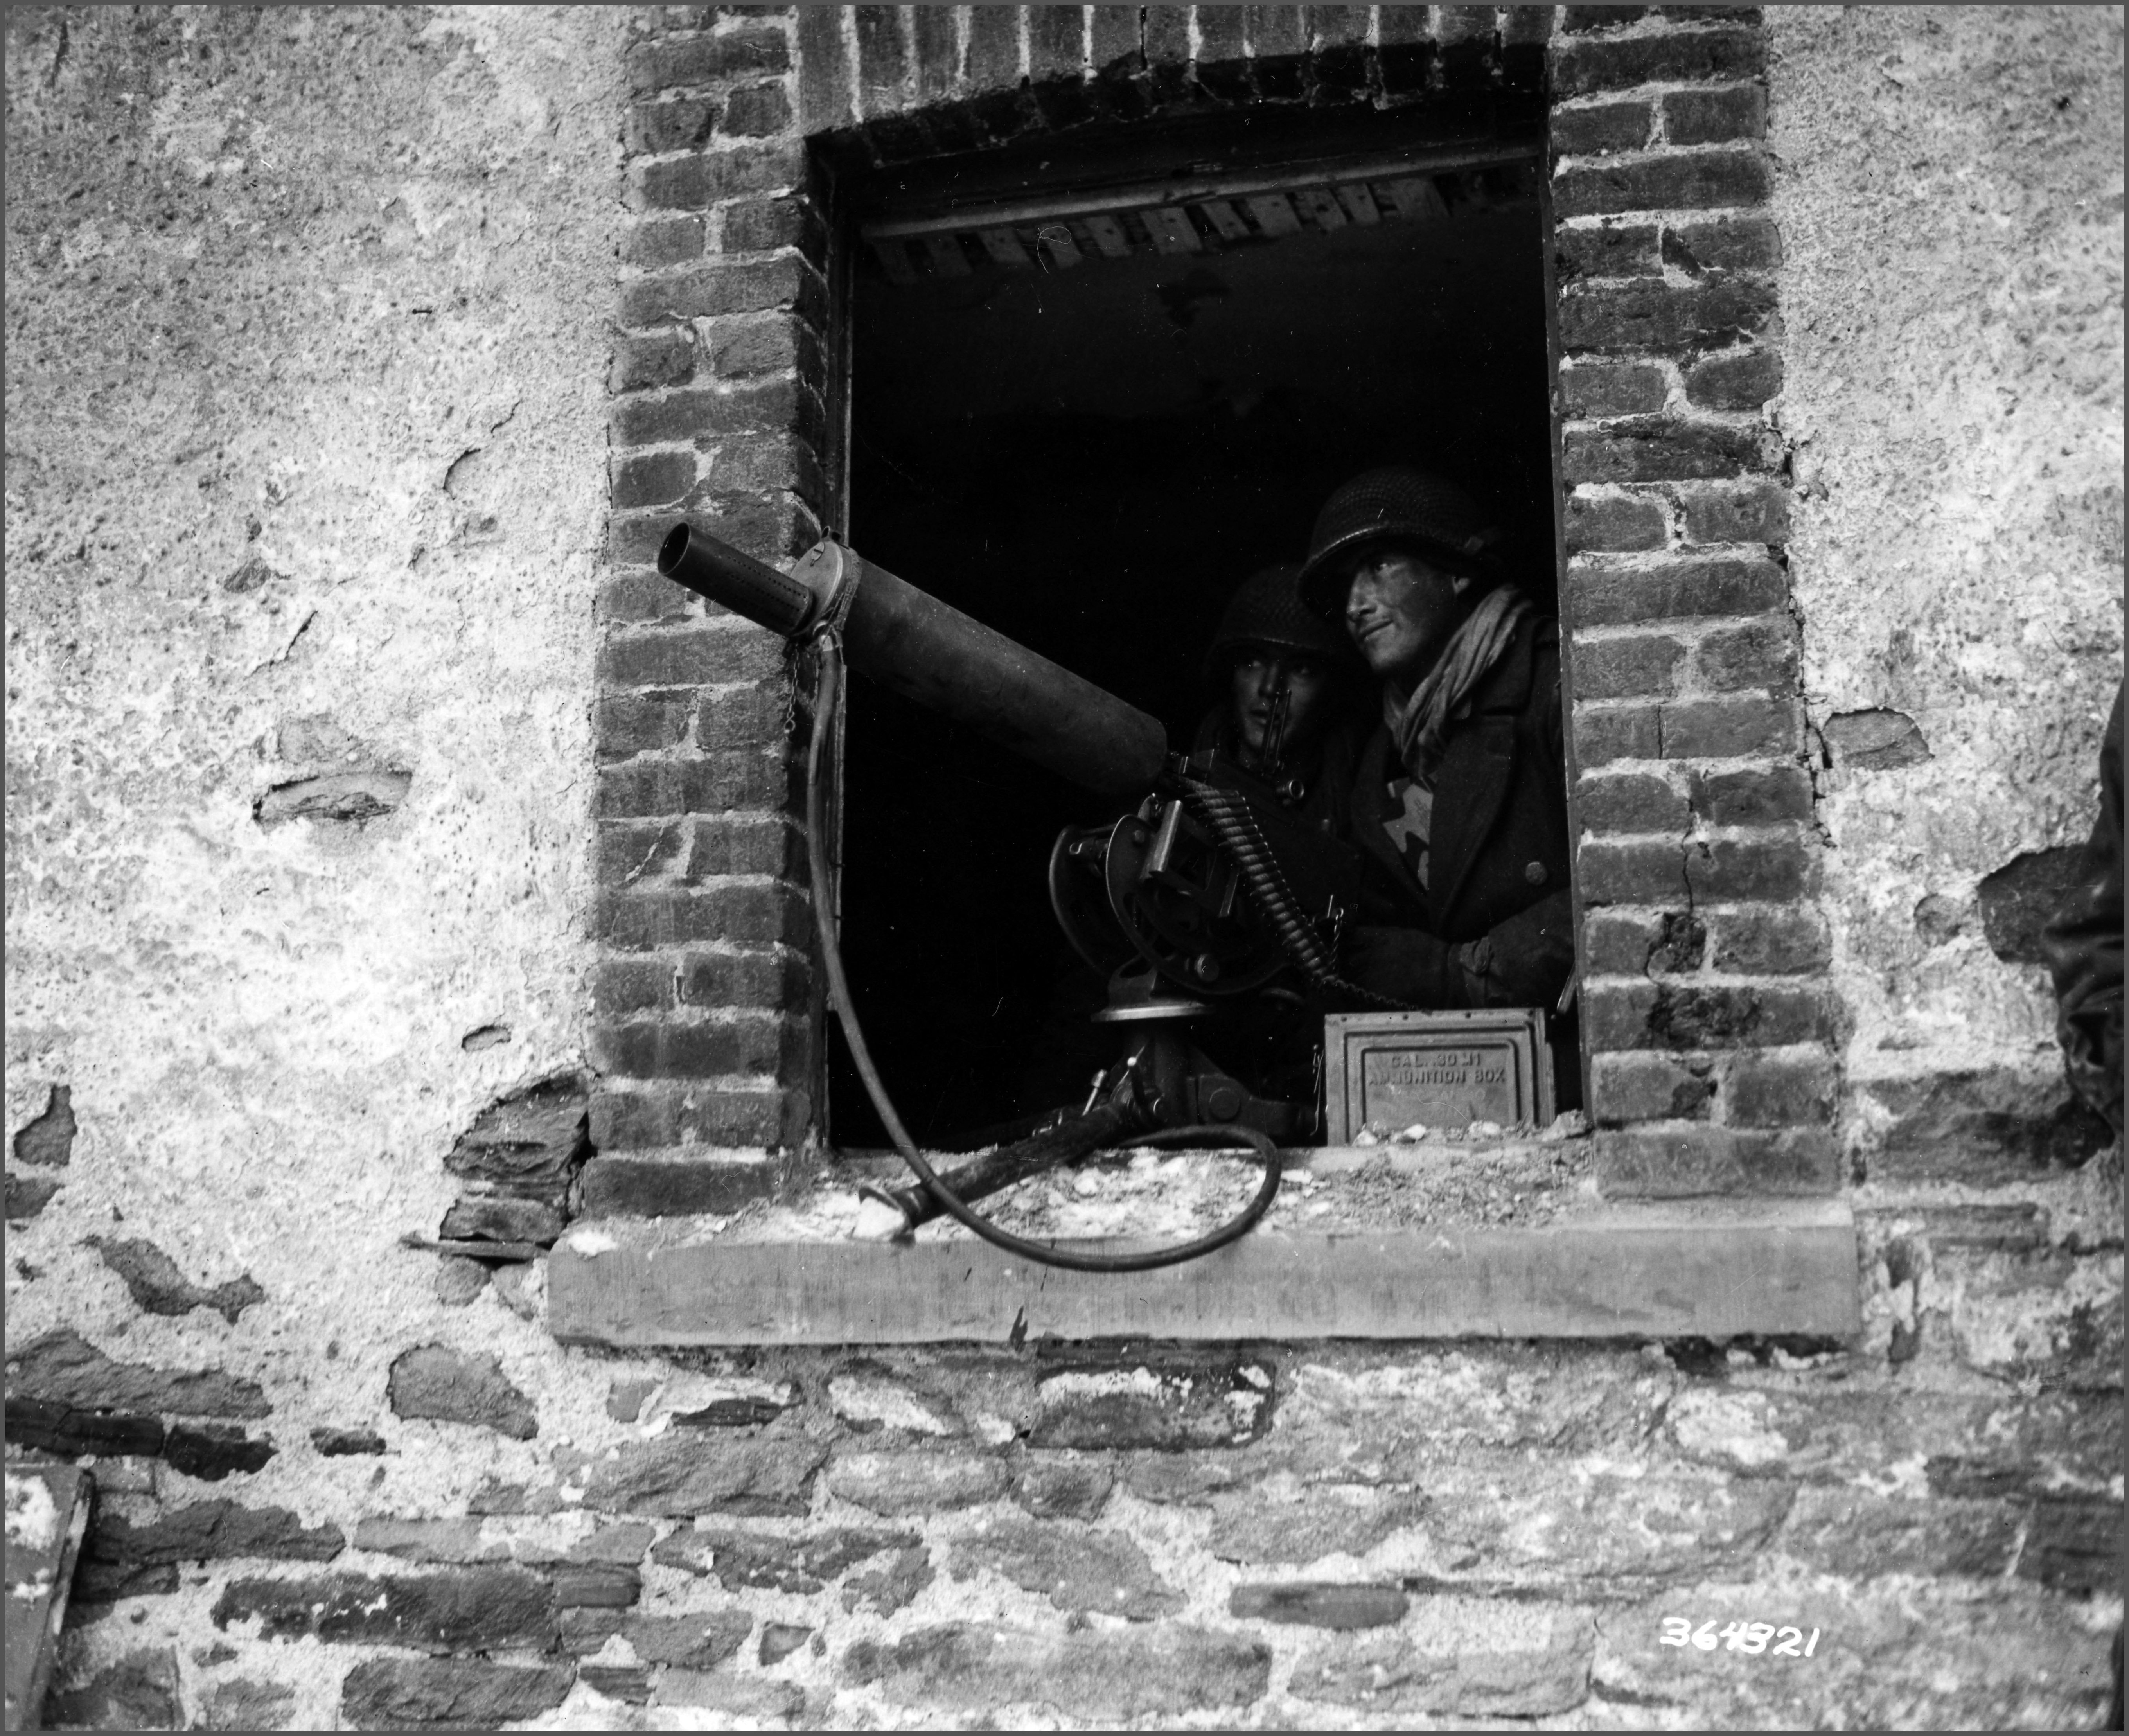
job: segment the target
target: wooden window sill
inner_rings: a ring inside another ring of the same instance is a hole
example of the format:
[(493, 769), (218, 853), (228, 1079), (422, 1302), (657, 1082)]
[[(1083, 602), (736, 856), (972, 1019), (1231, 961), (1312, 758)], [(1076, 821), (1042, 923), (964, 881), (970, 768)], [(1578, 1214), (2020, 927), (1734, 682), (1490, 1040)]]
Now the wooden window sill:
[[(550, 1327), (560, 1342), (619, 1347), (889, 1344), (1150, 1338), (1176, 1340), (1728, 1338), (1748, 1334), (1848, 1338), (1860, 1331), (1855, 1228), (1848, 1204), (1834, 1199), (1600, 1203), (1539, 1224), (1429, 1223), (1398, 1228), (1266, 1227), (1212, 1256), (1179, 1268), (1126, 1276), (1089, 1275), (1031, 1265), (958, 1231), (898, 1244), (837, 1238), (729, 1238), (716, 1220), (615, 1219), (579, 1222), (553, 1248), (548, 1273)], [(1110, 1239), (1076, 1244), (1117, 1250), (1133, 1244)]]

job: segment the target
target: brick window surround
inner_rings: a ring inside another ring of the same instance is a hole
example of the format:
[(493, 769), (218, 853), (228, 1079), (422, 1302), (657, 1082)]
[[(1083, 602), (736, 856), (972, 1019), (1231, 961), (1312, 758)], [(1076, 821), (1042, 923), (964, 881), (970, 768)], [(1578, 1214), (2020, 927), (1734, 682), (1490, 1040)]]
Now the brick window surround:
[(1390, 107), (1485, 88), (1548, 93), (1565, 623), (1585, 1054), (1603, 1192), (1621, 1202), (1720, 1195), (1837, 1214), (1836, 1022), (1788, 572), (1785, 448), (1762, 413), (1783, 382), (1760, 12), (1735, 7), (645, 7), (630, 55), (626, 231), (611, 377), (612, 517), (596, 703), (598, 894), (591, 1215), (720, 1213), (784, 1185), (820, 1122), (822, 1012), (798, 819), (800, 770), (782, 732), (789, 680), (776, 641), (659, 579), (651, 560), (664, 531), (683, 516), (767, 560), (788, 559), (835, 527), (840, 403), (829, 207), (836, 165), (907, 161), (1056, 131), (1259, 105)]

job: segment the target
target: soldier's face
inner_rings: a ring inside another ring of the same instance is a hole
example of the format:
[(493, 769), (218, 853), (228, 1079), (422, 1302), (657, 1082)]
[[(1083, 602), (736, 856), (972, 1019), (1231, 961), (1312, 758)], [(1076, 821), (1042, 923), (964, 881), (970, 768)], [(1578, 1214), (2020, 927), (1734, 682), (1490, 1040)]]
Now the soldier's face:
[(1469, 582), (1438, 569), (1415, 554), (1401, 549), (1364, 552), (1354, 570), (1344, 612), (1344, 624), (1360, 653), (1377, 676), (1409, 686), (1422, 677), (1453, 637), (1460, 618), (1462, 597)]
[(1233, 716), (1237, 736), (1252, 760), (1264, 753), (1275, 695), (1283, 682), (1287, 694), (1288, 715), (1281, 742), (1281, 758), (1290, 760), (1314, 744), (1320, 737), (1327, 717), (1332, 677), (1326, 665), (1306, 655), (1267, 646), (1245, 649), (1236, 657), (1232, 671)]

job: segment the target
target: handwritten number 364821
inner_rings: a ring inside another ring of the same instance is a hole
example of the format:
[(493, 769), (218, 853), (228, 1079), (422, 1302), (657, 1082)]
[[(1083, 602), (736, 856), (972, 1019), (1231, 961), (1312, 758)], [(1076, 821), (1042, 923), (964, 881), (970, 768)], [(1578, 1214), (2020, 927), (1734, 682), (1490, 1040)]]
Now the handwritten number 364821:
[(1820, 1637), (1820, 1629), (1814, 1628), (1807, 1640), (1801, 1629), (1786, 1626), (1778, 1629), (1766, 1623), (1732, 1621), (1717, 1631), (1717, 1619), (1711, 1618), (1696, 1628), (1688, 1618), (1672, 1616), (1661, 1619), (1660, 1644), (1683, 1648), (1688, 1645), (1707, 1652), (1722, 1648), (1754, 1655), (1765, 1654), (1779, 1657), (1812, 1657)]

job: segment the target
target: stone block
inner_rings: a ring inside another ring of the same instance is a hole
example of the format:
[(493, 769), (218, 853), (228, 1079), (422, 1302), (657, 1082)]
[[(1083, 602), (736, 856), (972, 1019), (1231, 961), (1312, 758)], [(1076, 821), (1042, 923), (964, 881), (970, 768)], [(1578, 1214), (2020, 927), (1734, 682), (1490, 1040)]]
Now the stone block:
[(468, 1658), (431, 1659), (379, 1657), (358, 1665), (343, 1681), (340, 1713), (348, 1727), (362, 1729), (396, 1730), (432, 1729), (495, 1728), (531, 1720), (560, 1705), (572, 1686), (575, 1672), (567, 1665), (520, 1665)]
[(453, 1175), (530, 1197), (557, 1196), (574, 1169), (589, 1153), (586, 1140), (587, 1084), (581, 1074), (558, 1074), (500, 1098), (481, 1112), (445, 1156), (445, 1166)]
[(1857, 1089), (1883, 1117), (1881, 1142), (1867, 1160), (1873, 1180), (1954, 1182), (1987, 1186), (2079, 1165), (2111, 1142), (2112, 1135), (2103, 1119), (2073, 1099), (2055, 1077), (2040, 1080), (2008, 1068), (1952, 1070), (1910, 1079), (1868, 1081)]
[(1401, 1491), (1351, 1484), (1322, 1484), (1306, 1488), (1284, 1500), (1247, 1487), (1223, 1491), (1212, 1497), (1212, 1524), (1206, 1548), (1216, 1558), (1251, 1565), (1307, 1566), (1331, 1555), (1361, 1557), (1398, 1533), (1422, 1524), (1426, 1516), (1424, 1500)]
[(576, 1674), (577, 1684), (606, 1697), (631, 1705), (646, 1705), (651, 1695), (654, 1672), (650, 1666), (638, 1664), (626, 1665), (587, 1663), (579, 1663)]
[(622, 1609), (635, 1606), (641, 1594), (641, 1577), (634, 1567), (612, 1563), (576, 1562), (557, 1565), (549, 1573), (557, 1609), (584, 1608)]
[(385, 1644), (443, 1653), (511, 1648), (550, 1650), (558, 1638), (551, 1589), (543, 1576), (517, 1567), (482, 1566), (415, 1576), (347, 1574), (281, 1579), (241, 1578), (229, 1581), (212, 1608), (212, 1619), (221, 1629), (257, 1617), (261, 1637), (272, 1641), (314, 1637), (328, 1643)]
[(1017, 1503), (1037, 1519), (1093, 1519), (1107, 1504), (1116, 1481), (1113, 1469), (1104, 1461), (1084, 1457), (1074, 1452), (1036, 1452), (1028, 1453), (1013, 1477), (1011, 1494)]
[(1270, 1419), (1273, 1375), (1266, 1366), (1252, 1360), (1224, 1360), (1216, 1363), (1189, 1362), (1156, 1366), (1099, 1366), (1069, 1369), (1045, 1376), (1037, 1386), (1036, 1418), (1026, 1438), (1031, 1448), (1138, 1448), (1174, 1451), (1196, 1447), (1239, 1445), (1260, 1438)]
[(1396, 1586), (1298, 1581), (1283, 1584), (1238, 1584), (1229, 1595), (1228, 1613), (1239, 1619), (1345, 1631), (1395, 1625), (1403, 1620), (1410, 1606), (1409, 1596)]
[(1040, 1522), (1015, 1515), (988, 1519), (953, 1537), (948, 1571), (963, 1580), (982, 1570), (993, 1572), (1022, 1589), (1047, 1597), (1055, 1607), (1069, 1613), (1094, 1612), (1141, 1622), (1180, 1613), (1188, 1600), (1157, 1576), (1142, 1549), (1126, 1536), (1068, 1524)]
[(1922, 762), (1932, 757), (1927, 739), (1912, 718), (1895, 710), (1874, 708), (1836, 714), (1825, 719), (1821, 729), (1834, 765), (1842, 770), (1888, 770)]
[(993, 1714), (1003, 1706), (1048, 1705), (1088, 1722), (1167, 1718), (1247, 1708), (1268, 1691), (1271, 1648), (1231, 1634), (1181, 1624), (1141, 1630), (1055, 1633), (980, 1621), (917, 1628), (893, 1642), (857, 1641), (844, 1653), (843, 1676), (854, 1686), (876, 1686), (891, 1704), (919, 1708), (933, 1718), (943, 1711)]
[(771, 1622), (764, 1624), (757, 1651), (757, 1660), (764, 1667), (772, 1667), (802, 1648), (815, 1636), (816, 1629), (796, 1624)]
[(1582, 1612), (1544, 1606), (1487, 1607), (1462, 1599), (1422, 1600), (1417, 1615), (1417, 1643), (1403, 1634), (1331, 1642), (1300, 1655), (1288, 1690), (1303, 1701), (1337, 1705), (1376, 1718), (1529, 1719), (1569, 1714), (1582, 1705), (1588, 1692), (1595, 1637), (1589, 1619)]
[(2046, 1500), (2031, 1510), (2016, 1570), (2018, 1576), (2073, 1595), (2104, 1595), (2119, 1591), (2123, 1548), (2123, 1506), (2117, 1501)]
[(62, 1185), (56, 1178), (21, 1176), (10, 1170), (4, 1174), (4, 1216), (8, 1223), (28, 1223), (40, 1214)]
[(671, 1668), (660, 1674), (650, 1695), (652, 1706), (682, 1708), (731, 1719), (731, 1728), (760, 1728), (770, 1724), (784, 1726), (803, 1713), (805, 1693), (795, 1684), (769, 1679)]
[(9, 1347), (7, 1359), (7, 1390), (10, 1402), (19, 1397), (67, 1405), (80, 1409), (250, 1419), (265, 1417), (271, 1409), (258, 1382), (217, 1369), (178, 1371), (113, 1361), (70, 1328), (52, 1329), (26, 1343)]
[(956, 1510), (995, 1500), (1005, 1495), (1008, 1481), (1007, 1467), (998, 1459), (945, 1449), (841, 1452), (828, 1471), (828, 1488), (838, 1498), (884, 1517)]
[(442, 1239), (481, 1239), (550, 1244), (561, 1232), (565, 1221), (560, 1210), (548, 1201), (499, 1195), (469, 1195), (460, 1196), (445, 1213), (437, 1233)]
[(1798, 1490), (1794, 1507), (1771, 1548), (1814, 1571), (1866, 1578), (1898, 1574), (1935, 1578), (1998, 1579), (2009, 1570), (2018, 1545), (2022, 1516), (2017, 1509), (2002, 1502), (1887, 1497), (1855, 1490), (1812, 1486)]
[(71, 1106), (71, 1086), (56, 1084), (50, 1088), (45, 1108), (15, 1133), (10, 1147), (17, 1162), (35, 1166), (63, 1166), (69, 1163), (73, 1143), (78, 1131), (78, 1123)]
[(249, 1557), (317, 1562), (333, 1560), (346, 1545), (344, 1533), (333, 1524), (305, 1528), (294, 1513), (281, 1507), (247, 1508), (229, 1500), (218, 1500), (183, 1505), (146, 1524), (136, 1524), (120, 1514), (99, 1509), (83, 1542), (82, 1560), (107, 1571)]
[(322, 1457), (381, 1455), (387, 1447), (383, 1438), (372, 1430), (325, 1426), (312, 1429), (311, 1438), (314, 1449)]
[(652, 1550), (653, 1561), (714, 1579), (729, 1591), (762, 1589), (801, 1595), (818, 1591), (862, 1562), (918, 1544), (916, 1534), (907, 1531), (841, 1528), (787, 1536), (725, 1529), (676, 1531)]
[(594, 1510), (685, 1518), (711, 1513), (794, 1516), (807, 1511), (812, 1479), (826, 1457), (826, 1447), (774, 1426), (763, 1433), (674, 1431), (649, 1441), (625, 1443), (615, 1455), (593, 1462), (586, 1476), (585, 1505)]
[(907, 1606), (936, 1576), (927, 1551), (918, 1544), (897, 1552), (876, 1568), (850, 1576), (842, 1591), (841, 1601), (845, 1612), (869, 1610), (883, 1618), (890, 1617)]
[(163, 1459), (174, 1469), (202, 1481), (218, 1481), (232, 1474), (256, 1472), (274, 1457), (277, 1450), (269, 1438), (250, 1437), (238, 1425), (204, 1423), (196, 1424), (173, 1424), (164, 1438)]
[(132, 1730), (184, 1729), (177, 1656), (169, 1648), (132, 1649), (81, 1682), (63, 1681), (56, 1684), (36, 1719), (26, 1719), (21, 1727)]
[(217, 1681), (203, 1699), (202, 1723), (209, 1729), (255, 1732), (289, 1728), (296, 1700), (295, 1691), (278, 1682), (241, 1677)]
[(401, 1417), (454, 1422), (488, 1428), (515, 1439), (531, 1439), (539, 1431), (531, 1402), (503, 1375), (499, 1361), (493, 1356), (474, 1356), (433, 1343), (402, 1352), (391, 1365), (387, 1390), (393, 1412)]

